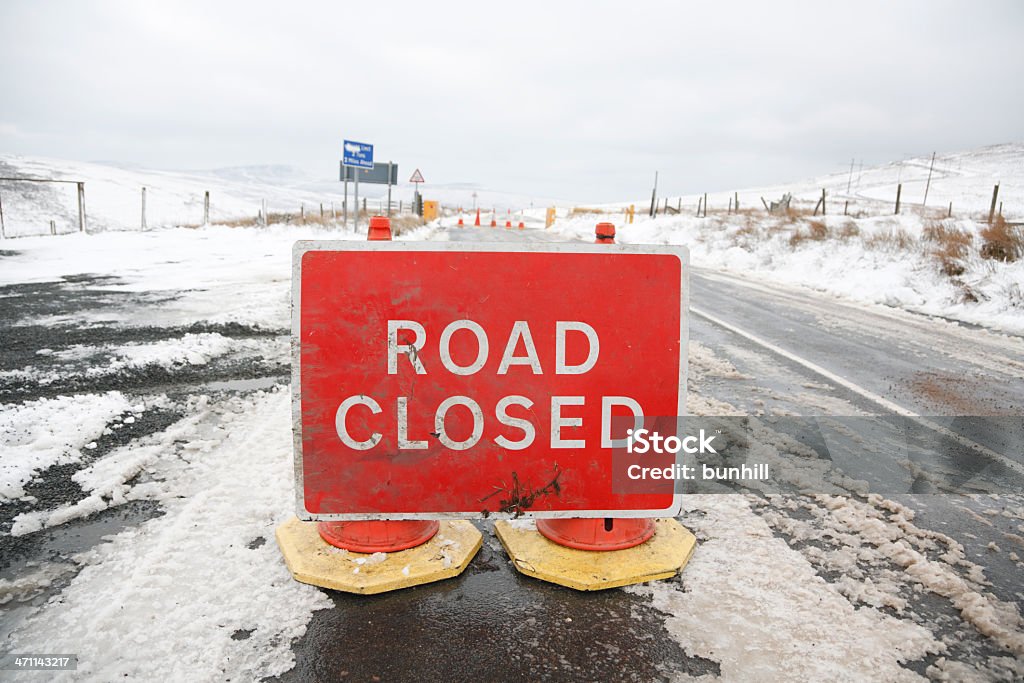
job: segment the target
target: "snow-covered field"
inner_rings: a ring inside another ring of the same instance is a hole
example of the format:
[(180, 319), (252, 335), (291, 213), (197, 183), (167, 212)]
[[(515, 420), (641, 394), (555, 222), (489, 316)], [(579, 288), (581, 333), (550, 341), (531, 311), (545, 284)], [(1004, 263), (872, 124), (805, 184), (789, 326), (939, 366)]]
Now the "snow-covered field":
[[(971, 220), (928, 220), (914, 214), (864, 218), (837, 216), (784, 218), (742, 214), (711, 214), (707, 217), (681, 216), (636, 217), (634, 224), (622, 226), (621, 215), (602, 216), (590, 215), (559, 218), (551, 229), (568, 238), (593, 239), (595, 221), (610, 219), (619, 223), (616, 240), (628, 244), (680, 244), (690, 247), (693, 267), (729, 271), (747, 277), (806, 287), (852, 301), (880, 304), (996, 328), (1020, 334), (1024, 332), (1024, 258), (1009, 263), (981, 257), (983, 223)], [(942, 261), (933, 254), (943, 246), (924, 237), (927, 225), (939, 223), (969, 235), (972, 242), (958, 263), (964, 271), (953, 276), (943, 272)], [(829, 232), (820, 239), (793, 239), (793, 235), (810, 235), (816, 224)]]

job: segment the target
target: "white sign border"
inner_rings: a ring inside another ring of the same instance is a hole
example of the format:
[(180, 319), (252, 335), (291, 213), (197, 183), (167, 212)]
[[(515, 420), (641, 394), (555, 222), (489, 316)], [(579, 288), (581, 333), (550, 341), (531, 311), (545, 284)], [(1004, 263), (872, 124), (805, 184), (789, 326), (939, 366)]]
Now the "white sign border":
[[(301, 275), (303, 254), (313, 251), (472, 252), (589, 253), (606, 255), (610, 253), (652, 255), (673, 255), (680, 259), (681, 289), (679, 388), (677, 403), (677, 416), (685, 416), (688, 370), (689, 312), (689, 250), (684, 246), (560, 243), (523, 242), (519, 243), (377, 241), (319, 240), (300, 240), (293, 245), (292, 258), (291, 337), (291, 378), (296, 516), (303, 521), (421, 520), (445, 519), (582, 518), (634, 518), (675, 517), (681, 513), (684, 494), (675, 491), (671, 506), (663, 509), (598, 511), (594, 510), (548, 511), (525, 510), (518, 513), (489, 512), (486, 516), (481, 511), (420, 513), (311, 513), (305, 508), (303, 479), (301, 389)], [(681, 452), (677, 457), (677, 464), (682, 464)]]

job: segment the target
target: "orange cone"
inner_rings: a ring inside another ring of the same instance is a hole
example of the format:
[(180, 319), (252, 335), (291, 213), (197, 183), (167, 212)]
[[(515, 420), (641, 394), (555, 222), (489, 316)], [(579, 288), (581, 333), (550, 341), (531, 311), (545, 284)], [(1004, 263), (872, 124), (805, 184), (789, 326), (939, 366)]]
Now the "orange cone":
[[(439, 522), (434, 520), (416, 520), (414, 521), (364, 521), (322, 522), (318, 523), (318, 532), (324, 541), (333, 546), (360, 553), (395, 552), (420, 545), (430, 540), (439, 530)], [(385, 216), (372, 216), (369, 222), (368, 241), (392, 241), (392, 236), (389, 218)]]
[(476, 216), (474, 225), (477, 227), (481, 227), (480, 212), (479, 208), (477, 208), (476, 212)]
[(615, 235), (616, 233), (614, 224), (606, 222), (601, 222), (596, 225), (595, 232), (595, 244), (615, 244)]
[(369, 222), (368, 241), (388, 241), (392, 240), (392, 236), (390, 226), (390, 218), (383, 216), (372, 216)]
[(430, 520), (398, 521), (376, 521), (318, 522), (318, 532), (323, 540), (333, 546), (360, 553), (395, 552), (418, 546), (430, 540), (439, 531), (439, 521)]
[[(544, 536), (557, 544), (576, 549), (603, 551), (621, 550), (639, 545), (650, 539), (655, 534), (655, 523), (653, 519), (622, 518), (609, 518), (600, 519), (587, 518), (541, 519), (536, 521), (537, 530)], [(615, 244), (615, 227), (613, 223), (601, 222), (595, 226), (595, 244)]]
[(522, 230), (525, 226), (523, 221), (520, 221), (518, 224), (518, 229)]
[(460, 227), (463, 227), (464, 225), (463, 219), (461, 215), (460, 216), (458, 220), (458, 224), (456, 224)]

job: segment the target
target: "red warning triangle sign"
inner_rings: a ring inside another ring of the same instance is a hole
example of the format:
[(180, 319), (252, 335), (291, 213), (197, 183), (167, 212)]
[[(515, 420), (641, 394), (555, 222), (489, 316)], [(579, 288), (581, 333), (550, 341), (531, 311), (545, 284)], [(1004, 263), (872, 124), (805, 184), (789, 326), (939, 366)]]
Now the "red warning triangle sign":
[(409, 182), (414, 183), (421, 183), (425, 182), (423, 176), (418, 168), (414, 172)]

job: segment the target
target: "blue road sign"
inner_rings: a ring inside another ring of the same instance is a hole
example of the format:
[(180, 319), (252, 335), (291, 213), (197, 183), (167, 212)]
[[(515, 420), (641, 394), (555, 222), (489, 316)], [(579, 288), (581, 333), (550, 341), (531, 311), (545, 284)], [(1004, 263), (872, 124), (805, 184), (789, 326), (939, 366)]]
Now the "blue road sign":
[(354, 141), (345, 140), (343, 144), (343, 165), (372, 170), (374, 168), (373, 157), (373, 145)]

